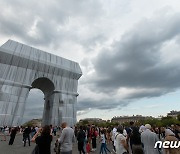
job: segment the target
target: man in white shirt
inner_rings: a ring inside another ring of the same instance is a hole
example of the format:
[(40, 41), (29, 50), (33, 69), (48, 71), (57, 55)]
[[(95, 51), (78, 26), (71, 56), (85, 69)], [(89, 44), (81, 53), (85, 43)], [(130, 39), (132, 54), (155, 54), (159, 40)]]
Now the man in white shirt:
[(146, 129), (145, 131), (141, 133), (141, 141), (143, 144), (144, 150), (144, 154), (159, 154), (159, 150), (154, 148), (155, 143), (159, 140), (156, 133), (152, 132), (151, 129), (151, 125), (149, 124), (147, 124), (145, 125)]

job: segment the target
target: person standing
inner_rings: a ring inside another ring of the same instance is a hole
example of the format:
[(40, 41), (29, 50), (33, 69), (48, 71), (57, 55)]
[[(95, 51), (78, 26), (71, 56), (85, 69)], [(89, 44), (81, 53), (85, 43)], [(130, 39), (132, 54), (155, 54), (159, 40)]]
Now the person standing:
[(39, 129), (39, 127), (37, 126), (35, 127), (36, 133), (37, 133)]
[(141, 140), (141, 133), (140, 135), (138, 127), (134, 127), (132, 134), (130, 140), (131, 138), (131, 143), (133, 143), (132, 146), (132, 152), (133, 154), (137, 152), (135, 151), (141, 151), (142, 154), (143, 152)]
[(96, 132), (95, 127), (92, 127), (91, 133), (92, 145), (92, 151), (96, 151), (96, 146), (98, 145), (96, 145), (97, 131)]
[(14, 141), (17, 131), (17, 129), (18, 128), (14, 127), (11, 129), (10, 136), (9, 145), (12, 145)]
[(116, 147), (116, 154), (122, 154), (127, 153), (128, 149), (128, 144), (127, 146), (126, 138), (123, 134), (123, 126), (118, 126), (117, 131), (117, 133), (115, 137), (116, 145), (115, 149)]
[[(172, 141), (177, 142), (180, 141), (176, 138), (174, 133), (169, 129), (165, 129), (165, 141)], [(178, 148), (168, 148), (164, 149), (165, 154), (180, 154), (180, 147)]]
[(134, 126), (134, 121), (132, 121), (130, 122), (130, 126), (131, 127), (127, 128), (127, 143), (129, 147), (129, 151), (131, 154), (132, 150), (132, 147), (134, 143), (133, 140), (134, 142), (133, 135), (133, 130), (137, 128)]
[(118, 126), (117, 125), (113, 128), (112, 133), (112, 142), (113, 148), (113, 152), (116, 153), (115, 145), (116, 143), (115, 144), (116, 140), (115, 142), (115, 137), (117, 133), (117, 128)]
[(109, 126), (107, 129), (107, 134), (106, 132), (107, 136), (107, 144), (110, 144), (111, 140), (111, 128)]
[(31, 129), (28, 125), (28, 128), (27, 126), (23, 132), (23, 136), (24, 148), (26, 145), (26, 141), (28, 138), (29, 147), (30, 145), (30, 137)]
[[(101, 135), (100, 136), (101, 136), (101, 148), (100, 148), (100, 154), (102, 153), (103, 154), (103, 150), (107, 154), (107, 151), (110, 153), (112, 152), (109, 150), (106, 145), (106, 134), (105, 134), (105, 130), (104, 129), (103, 130), (101, 130)], [(106, 151), (106, 150), (108, 150)]]
[(86, 148), (86, 154), (90, 154), (91, 149), (89, 141), (87, 139)]
[(7, 126), (5, 126), (4, 129), (4, 138), (6, 142), (6, 136), (10, 135), (11, 129)]
[(2, 137), (3, 135), (4, 140), (2, 138), (1, 141), (7, 141), (6, 140), (6, 138), (5, 127), (1, 127)]
[(36, 130), (34, 126), (31, 128), (31, 138), (34, 138), (32, 137), (36, 134)]
[(36, 143), (36, 146), (38, 147), (38, 151), (39, 153), (37, 154), (51, 154), (51, 144), (53, 137), (51, 134), (51, 129), (49, 125), (48, 125), (44, 126), (45, 127), (39, 129), (35, 135), (33, 137), (31, 141)]
[(86, 136), (82, 126), (80, 126), (80, 129), (77, 134), (78, 148), (80, 154), (81, 154), (81, 152), (84, 154), (85, 154), (84, 147), (85, 138)]
[(72, 145), (75, 140), (74, 130), (68, 126), (66, 122), (63, 122), (61, 126), (63, 130), (62, 131), (61, 135), (59, 139), (60, 147), (60, 153), (63, 154), (72, 154)]
[(52, 131), (54, 135), (55, 137), (57, 132), (57, 128), (58, 127), (54, 126)]
[(157, 134), (151, 131), (151, 125), (149, 124), (147, 124), (145, 125), (146, 129), (145, 131), (141, 133), (141, 141), (143, 145), (144, 149), (144, 154), (159, 154), (159, 149), (155, 148), (157, 149), (154, 148), (155, 143), (159, 140)]

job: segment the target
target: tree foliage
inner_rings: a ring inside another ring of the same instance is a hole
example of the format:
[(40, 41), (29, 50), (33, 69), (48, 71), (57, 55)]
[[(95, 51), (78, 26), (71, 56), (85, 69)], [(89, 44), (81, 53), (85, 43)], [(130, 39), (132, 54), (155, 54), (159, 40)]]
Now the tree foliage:
[(180, 113), (177, 117), (178, 121), (180, 121)]
[[(135, 125), (139, 126), (143, 124), (146, 125), (144, 124), (149, 124), (153, 127), (163, 127), (170, 126), (176, 124), (180, 124), (180, 116), (179, 114), (177, 118), (170, 117), (168, 116), (166, 117), (162, 117), (162, 119), (152, 118), (144, 120), (137, 121), (135, 124)], [(113, 122), (107, 121), (105, 122), (94, 122), (93, 124), (100, 127), (115, 127), (113, 126), (120, 124), (117, 122)], [(83, 121), (82, 123), (78, 123), (78, 125), (84, 125), (91, 124), (87, 121)], [(122, 125), (127, 127), (129, 126), (129, 122), (126, 122), (122, 124), (121, 122)]]

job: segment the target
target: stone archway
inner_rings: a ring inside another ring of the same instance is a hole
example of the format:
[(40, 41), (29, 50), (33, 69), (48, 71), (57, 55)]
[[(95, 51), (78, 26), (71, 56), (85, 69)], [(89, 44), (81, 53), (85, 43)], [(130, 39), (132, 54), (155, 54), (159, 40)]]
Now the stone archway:
[(0, 112), (0, 125), (6, 125), (10, 126), (15, 125), (20, 125), (23, 117), (27, 97), (31, 88), (37, 88), (42, 90), (45, 96), (45, 104), (43, 116), (43, 124), (49, 124), (58, 125), (62, 122), (67, 122), (71, 126), (76, 123), (76, 118), (77, 92), (78, 80), (82, 74), (79, 64), (75, 62), (54, 55), (31, 47), (11, 40), (10, 40), (0, 47)]
[[(31, 83), (32, 88), (36, 88), (41, 90), (43, 92), (44, 96), (44, 108), (43, 112), (42, 125), (49, 125), (51, 124), (51, 120), (50, 117), (52, 117), (52, 113), (53, 101), (53, 93), (55, 89), (54, 83), (49, 79), (44, 77), (40, 77), (42, 78), (35, 79), (32, 84)], [(59, 118), (61, 118), (60, 116)]]

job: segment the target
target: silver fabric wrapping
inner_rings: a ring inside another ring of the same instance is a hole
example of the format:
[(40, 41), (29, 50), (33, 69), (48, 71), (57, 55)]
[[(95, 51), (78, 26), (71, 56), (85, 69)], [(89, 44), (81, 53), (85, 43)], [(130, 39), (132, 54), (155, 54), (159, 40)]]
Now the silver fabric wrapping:
[(47, 124), (58, 125), (62, 122), (67, 122), (71, 126), (76, 123), (77, 97), (78, 96), (77, 92), (78, 80), (81, 76), (82, 72), (78, 63), (62, 58), (57, 56), (23, 44), (10, 40), (3, 44), (0, 48), (0, 126), (8, 125), (6, 126), (21, 125), (22, 121), (27, 98), (31, 88), (36, 88), (40, 89), (44, 93), (44, 97), (45, 101), (44, 108), (42, 124), (43, 125)]

